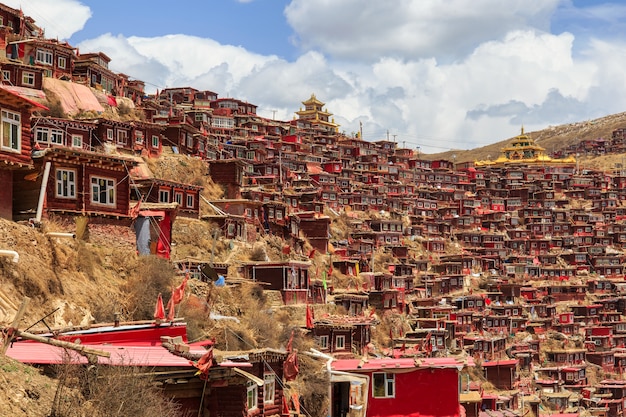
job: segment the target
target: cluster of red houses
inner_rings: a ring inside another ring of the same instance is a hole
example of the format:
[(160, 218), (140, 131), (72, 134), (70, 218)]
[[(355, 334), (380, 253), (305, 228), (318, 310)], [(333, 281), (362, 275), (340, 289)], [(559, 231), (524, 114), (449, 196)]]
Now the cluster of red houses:
[[(427, 158), (390, 140), (371, 142), (342, 133), (323, 103), (312, 94), (290, 122), (259, 117), (253, 104), (188, 87), (165, 89), (148, 97), (143, 83), (107, 69), (110, 59), (102, 53), (81, 54), (69, 44), (45, 38), (34, 22), (19, 11), (0, 4), (0, 111), (0, 199), (0, 216), (17, 221), (38, 221), (51, 215), (85, 219), (93, 223), (129, 224), (134, 218), (139, 252), (169, 256), (172, 221), (179, 215), (219, 224), (223, 238), (254, 242), (262, 233), (284, 237), (288, 250), (304, 255), (305, 244), (328, 257), (325, 273), (303, 260), (240, 263), (239, 275), (280, 293), (284, 304), (335, 303), (345, 314), (312, 319), (306, 330), (317, 344), (317, 357), (329, 361), (331, 416), (456, 415), (520, 415), (529, 404), (537, 416), (547, 410), (578, 412), (584, 408), (598, 416), (622, 416), (626, 400), (626, 382), (621, 378), (626, 360), (626, 336), (623, 245), (626, 241), (626, 173), (580, 169), (575, 159), (552, 159), (523, 130), (497, 159), (460, 164)], [(270, 415), (291, 413), (280, 384), (289, 352), (257, 351), (235, 358), (224, 354), (210, 372), (211, 392), (206, 400), (197, 392), (202, 384), (187, 361), (177, 362), (156, 341), (146, 355), (148, 366), (189, 368), (179, 387), (168, 387), (174, 397), (195, 407), (204, 403), (211, 415)], [(167, 151), (206, 161), (209, 176), (224, 189), (225, 199), (207, 202), (209, 210), (200, 212), (200, 186), (156, 178), (146, 172), (143, 158), (157, 158)], [(401, 315), (409, 325), (391, 329), (391, 346), (372, 346), (372, 330), (384, 315)], [(470, 380), (466, 370), (477, 362), (495, 390), (483, 390)], [(331, 240), (331, 215), (343, 217), (350, 230), (346, 239)], [(333, 276), (354, 276), (355, 288), (336, 288)], [(394, 260), (375, 270), (375, 258), (386, 252)], [(236, 399), (227, 411), (216, 403), (219, 397)], [(229, 266), (212, 263), (213, 269), (225, 275)], [(607, 378), (590, 381), (589, 368)], [(190, 269), (202, 279), (201, 262)], [(16, 349), (13, 356), (32, 363)], [(150, 228), (158, 217), (159, 234)], [(142, 117), (125, 117), (135, 111)], [(189, 260), (178, 264), (188, 269)]]

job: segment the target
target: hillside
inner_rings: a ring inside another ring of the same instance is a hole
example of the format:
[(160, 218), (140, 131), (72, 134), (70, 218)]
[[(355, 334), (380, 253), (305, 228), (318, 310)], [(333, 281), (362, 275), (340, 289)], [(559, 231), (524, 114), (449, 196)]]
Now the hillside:
[[(10, 257), (0, 257), (0, 321), (4, 327), (12, 320), (24, 296), (30, 297), (30, 304), (19, 328), (24, 329), (34, 325), (34, 330), (63, 329), (88, 326), (93, 323), (112, 322), (116, 316), (122, 321), (151, 320), (155, 301), (160, 292), (167, 301), (173, 286), (178, 285), (182, 278), (167, 261), (158, 258), (137, 256), (132, 228), (91, 224), (87, 240), (51, 236), (48, 232), (71, 232), (76, 226), (53, 220), (45, 221), (40, 229), (0, 219), (0, 249), (17, 251), (20, 260), (15, 264)], [(276, 307), (276, 295), (263, 291), (260, 286), (249, 284), (221, 288), (192, 280), (180, 313), (189, 323), (189, 340), (216, 339), (217, 348), (236, 350), (263, 347), (283, 348), (292, 329), (305, 324), (304, 306)], [(285, 241), (275, 236), (261, 235), (254, 244), (219, 238), (214, 242), (215, 225), (203, 221), (179, 218), (174, 222), (172, 259), (213, 259), (230, 264), (228, 277), (234, 281), (240, 279), (235, 266), (238, 261), (308, 259), (302, 255), (284, 253)], [(0, 358), (0, 377), (9, 390), (0, 390), (0, 416), (48, 416), (58, 381), (6, 358)], [(626, 126), (626, 112), (592, 121), (553, 127), (528, 134), (548, 149), (559, 149), (581, 140), (609, 137), (614, 129)], [(206, 200), (220, 199), (223, 191), (206, 177), (206, 164), (196, 159), (180, 155), (164, 155), (157, 161), (147, 161), (156, 177), (204, 186), (201, 212), (212, 213)], [(457, 162), (470, 161), (496, 155), (507, 140), (483, 148), (428, 155), (428, 159), (449, 158), (455, 153)], [(345, 215), (332, 216), (331, 231), (334, 240), (346, 239), (349, 230), (348, 219)], [(582, 160), (584, 166), (602, 169), (611, 168), (622, 160), (621, 154)], [(383, 317), (372, 338), (381, 344), (387, 344), (390, 326), (402, 326)], [(347, 277), (334, 270), (332, 277), (338, 289), (361, 285), (358, 279)], [(319, 253), (312, 256), (313, 269), (326, 268), (325, 255)], [(378, 253), (375, 261), (378, 270), (393, 260), (389, 254)], [(337, 314), (334, 305), (316, 305), (315, 314)], [(240, 322), (212, 320), (211, 313), (224, 316), (236, 316)], [(412, 255), (422, 255), (423, 251), (418, 243), (407, 242)], [(305, 350), (310, 342), (297, 338), (294, 343)], [(321, 370), (311, 365), (307, 371), (319, 377)], [(355, 218), (382, 214), (354, 213)], [(45, 325), (37, 322), (46, 316)], [(308, 388), (300, 387), (304, 396)]]
[[(587, 121), (548, 127), (538, 131), (524, 132), (538, 144), (545, 148), (548, 153), (563, 149), (570, 145), (579, 143), (584, 140), (591, 140), (601, 138), (610, 138), (614, 130), (626, 127), (626, 112)], [(452, 150), (439, 153), (422, 155), (427, 160), (444, 159), (453, 160), (456, 155), (456, 162), (460, 163), (491, 158), (496, 159), (501, 150), (515, 135), (519, 134), (519, 129), (513, 137), (485, 146), (468, 150)]]

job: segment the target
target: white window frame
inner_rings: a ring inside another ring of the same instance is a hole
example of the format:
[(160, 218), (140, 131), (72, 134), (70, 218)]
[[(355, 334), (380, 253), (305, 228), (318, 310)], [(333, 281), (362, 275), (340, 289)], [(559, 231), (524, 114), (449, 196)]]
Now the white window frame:
[[(395, 378), (395, 374), (391, 373), (380, 372), (376, 372), (372, 374), (372, 398), (395, 398), (395, 389), (396, 383)], [(375, 388), (377, 377), (380, 378), (382, 377), (382, 381), (384, 385), (384, 395), (377, 395)]]
[[(92, 176), (90, 180), (91, 194), (91, 203), (106, 206), (116, 206), (116, 181), (112, 178)], [(103, 196), (105, 201), (101, 201)]]
[(337, 335), (335, 339), (335, 350), (345, 350), (346, 348), (346, 336), (344, 335)]
[(63, 131), (58, 129), (50, 129), (49, 139), (51, 144), (54, 144), (63, 145), (63, 137), (64, 139)]
[(22, 74), (22, 84), (26, 86), (34, 86), (35, 84), (35, 73), (28, 71), (24, 71)]
[(152, 147), (154, 148), (158, 148), (159, 146), (159, 136), (157, 135), (153, 135), (152, 138)]
[(53, 65), (53, 52), (43, 49), (37, 49), (36, 52), (36, 60), (35, 58), (36, 63), (46, 65)]
[(22, 131), (21, 126), (21, 115), (18, 113), (2, 109), (0, 119), (1, 124), (0, 135), (2, 139), (0, 145), (0, 149), (10, 152), (21, 153), (21, 135)]
[(60, 168), (56, 169), (55, 182), (56, 185), (55, 190), (55, 197), (65, 199), (76, 199), (76, 181), (77, 171), (72, 169)]
[(135, 139), (135, 143), (139, 144), (143, 144), (144, 142), (144, 132), (140, 130), (135, 130), (134, 135)]
[(63, 69), (65, 69), (67, 65), (67, 58), (62, 56), (59, 56), (57, 62), (57, 64), (58, 68)]
[(46, 128), (39, 127), (35, 129), (35, 141), (41, 143), (49, 143), (49, 130)]
[(72, 134), (71, 137), (71, 143), (72, 147), (77, 148), (82, 148), (83, 146), (83, 136), (78, 134)]
[(247, 407), (248, 411), (255, 410), (258, 408), (258, 387), (256, 383), (252, 381), (247, 381)]
[(10, 82), (11, 78), (11, 72), (8, 70), (2, 70), (2, 81), (6, 81)]
[(186, 207), (188, 208), (192, 208), (194, 207), (195, 199), (193, 194), (187, 194), (186, 199)]
[(162, 203), (169, 203), (170, 201), (170, 190), (165, 189), (161, 189), (160, 191), (159, 189), (159, 202)]
[(181, 192), (175, 192), (174, 195), (174, 202), (175, 202), (180, 206), (182, 206), (183, 197), (183, 193)]
[(112, 129), (107, 129), (106, 133), (107, 137), (107, 141), (108, 140), (112, 141), (114, 137), (114, 130)]
[(263, 389), (264, 401), (265, 404), (273, 404), (275, 400), (276, 380), (276, 375), (273, 373), (264, 373), (264, 385)]
[(127, 145), (128, 143), (128, 133), (126, 130), (120, 129), (117, 132), (117, 142), (115, 142), (119, 145)]
[(323, 336), (319, 336), (319, 345), (320, 349), (328, 349), (328, 345), (329, 337), (328, 335), (321, 335)]

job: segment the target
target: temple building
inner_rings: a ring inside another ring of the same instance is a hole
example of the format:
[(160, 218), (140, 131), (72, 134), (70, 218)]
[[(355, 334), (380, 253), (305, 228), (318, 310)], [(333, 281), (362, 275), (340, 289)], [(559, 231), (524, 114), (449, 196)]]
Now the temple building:
[(502, 148), (500, 156), (495, 160), (483, 160), (474, 162), (475, 166), (492, 166), (540, 164), (544, 165), (549, 164), (575, 164), (576, 160), (573, 156), (561, 159), (555, 159), (546, 154), (544, 148), (534, 142), (534, 140), (524, 133), (524, 129), (522, 126), (521, 134), (515, 137), (510, 144)]
[(299, 111), (295, 112), (299, 117), (299, 120), (307, 121), (314, 128), (320, 128), (323, 130), (330, 132), (337, 132), (339, 125), (334, 122), (334, 118), (331, 118), (332, 113), (327, 112), (324, 106), (325, 104), (316, 98), (315, 94), (312, 94), (310, 98), (302, 103), (305, 107), (303, 111), (301, 107)]

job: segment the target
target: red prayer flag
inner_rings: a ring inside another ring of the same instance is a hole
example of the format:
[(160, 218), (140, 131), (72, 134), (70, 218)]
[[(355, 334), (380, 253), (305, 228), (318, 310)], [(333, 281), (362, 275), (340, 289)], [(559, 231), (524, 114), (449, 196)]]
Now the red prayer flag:
[(172, 297), (174, 304), (179, 304), (182, 300), (183, 299), (186, 286), (189, 276), (185, 274), (185, 277), (180, 285), (175, 289), (174, 290), (172, 294)]
[(198, 369), (197, 374), (201, 374), (201, 379), (205, 379), (208, 375), (209, 369), (212, 365), (213, 359), (213, 348), (210, 348), (198, 361), (197, 363), (191, 362), (192, 365)]
[(313, 314), (312, 310), (308, 304), (306, 306), (306, 328), (309, 329), (313, 329), (314, 327), (313, 318)]
[(157, 299), (156, 305), (155, 307), (154, 318), (160, 320), (166, 319), (165, 318), (165, 311), (163, 302), (162, 295), (163, 294), (159, 293)]
[(175, 305), (173, 297), (174, 293), (175, 290), (173, 288), (172, 295), (169, 300), (167, 305), (168, 313), (167, 320), (171, 322), (175, 319)]

